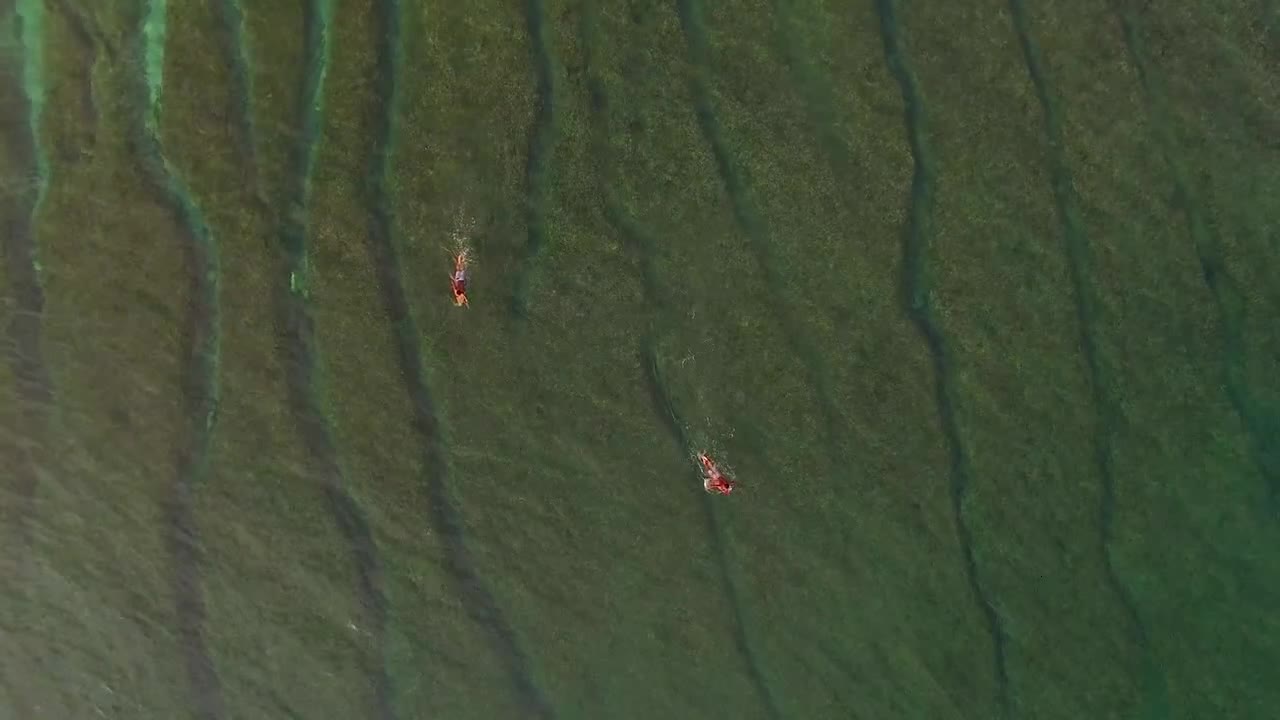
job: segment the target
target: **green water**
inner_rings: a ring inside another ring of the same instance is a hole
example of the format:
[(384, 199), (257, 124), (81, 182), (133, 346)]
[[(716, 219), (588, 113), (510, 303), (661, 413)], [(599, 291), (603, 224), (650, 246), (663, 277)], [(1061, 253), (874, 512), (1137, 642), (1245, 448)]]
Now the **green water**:
[[(1280, 550), (1280, 28), (1274, 3), (983, 0), (977, 3), (637, 0), (181, 0), (0, 0), (0, 325), (0, 720), (36, 718), (477, 718), (903, 718), (1185, 720), (1274, 717), (1280, 702)], [(704, 493), (693, 454), (707, 450), (741, 483), (729, 498)], [(472, 255), (470, 308), (453, 307), (446, 279), (460, 248)]]

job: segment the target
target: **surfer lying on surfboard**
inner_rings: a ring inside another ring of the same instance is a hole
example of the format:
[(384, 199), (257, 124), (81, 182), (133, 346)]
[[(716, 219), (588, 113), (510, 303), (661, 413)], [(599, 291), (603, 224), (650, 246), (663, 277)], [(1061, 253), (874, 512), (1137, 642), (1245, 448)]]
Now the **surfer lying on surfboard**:
[(704, 479), (704, 487), (707, 492), (728, 495), (734, 490), (736, 482), (728, 478), (718, 467), (715, 462), (704, 453), (699, 452), (697, 458), (702, 468)]
[(461, 307), (470, 306), (466, 295), (468, 278), (467, 271), (467, 253), (464, 251), (456, 254), (455, 259), (455, 267), (453, 272), (450, 276), (450, 283), (455, 305)]

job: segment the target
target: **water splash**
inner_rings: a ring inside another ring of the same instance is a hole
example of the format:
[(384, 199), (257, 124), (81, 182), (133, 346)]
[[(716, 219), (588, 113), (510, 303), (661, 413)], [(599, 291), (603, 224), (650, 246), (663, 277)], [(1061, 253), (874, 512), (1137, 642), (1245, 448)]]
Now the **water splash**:
[(446, 428), (441, 419), (430, 386), (424, 338), (416, 322), (405, 283), (395, 235), (396, 222), (391, 184), (395, 151), (399, 138), (397, 116), (400, 105), (400, 78), (403, 72), (401, 19), (404, 11), (399, 0), (380, 0), (380, 24), (377, 71), (375, 79), (379, 109), (366, 188), (370, 206), (370, 228), (368, 244), (385, 310), (393, 325), (397, 357), (413, 413), (413, 429), (420, 439), (432, 528), (444, 541), (445, 568), (474, 623), (488, 630), (490, 642), (502, 660), (527, 717), (552, 720), (558, 715), (534, 676), (530, 659), (492, 591), (480, 576), (467, 542), (462, 515), (449, 490)]

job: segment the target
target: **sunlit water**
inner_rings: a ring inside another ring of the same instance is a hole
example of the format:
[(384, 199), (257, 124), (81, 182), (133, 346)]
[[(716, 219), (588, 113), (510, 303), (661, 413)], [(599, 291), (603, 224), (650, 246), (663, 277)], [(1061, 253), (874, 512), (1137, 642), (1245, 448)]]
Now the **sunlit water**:
[[(1280, 702), (1275, 604), (1280, 595), (1280, 270), (1277, 15), (1271, 5), (974, 3), (624, 2), (124, 0), (0, 0), (0, 217), (3, 221), (0, 393), (0, 718), (1144, 718), (1271, 718)], [(705, 493), (696, 454), (706, 451), (738, 484), (729, 497)], [(459, 253), (467, 257), (469, 306), (455, 307), (448, 285)]]

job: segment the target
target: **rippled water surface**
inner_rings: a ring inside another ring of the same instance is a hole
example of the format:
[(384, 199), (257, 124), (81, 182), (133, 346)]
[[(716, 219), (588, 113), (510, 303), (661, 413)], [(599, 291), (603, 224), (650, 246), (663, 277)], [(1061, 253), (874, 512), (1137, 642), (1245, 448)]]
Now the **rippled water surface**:
[[(0, 513), (0, 719), (764, 719), (1186, 720), (1275, 718), (1280, 699), (1280, 188), (1280, 9), (1273, 0), (978, 0), (971, 2), (784, 0), (0, 0)], [(706, 450), (741, 483), (730, 497), (705, 494), (694, 457)], [(460, 251), (470, 258), (469, 308), (453, 306), (448, 277)]]

